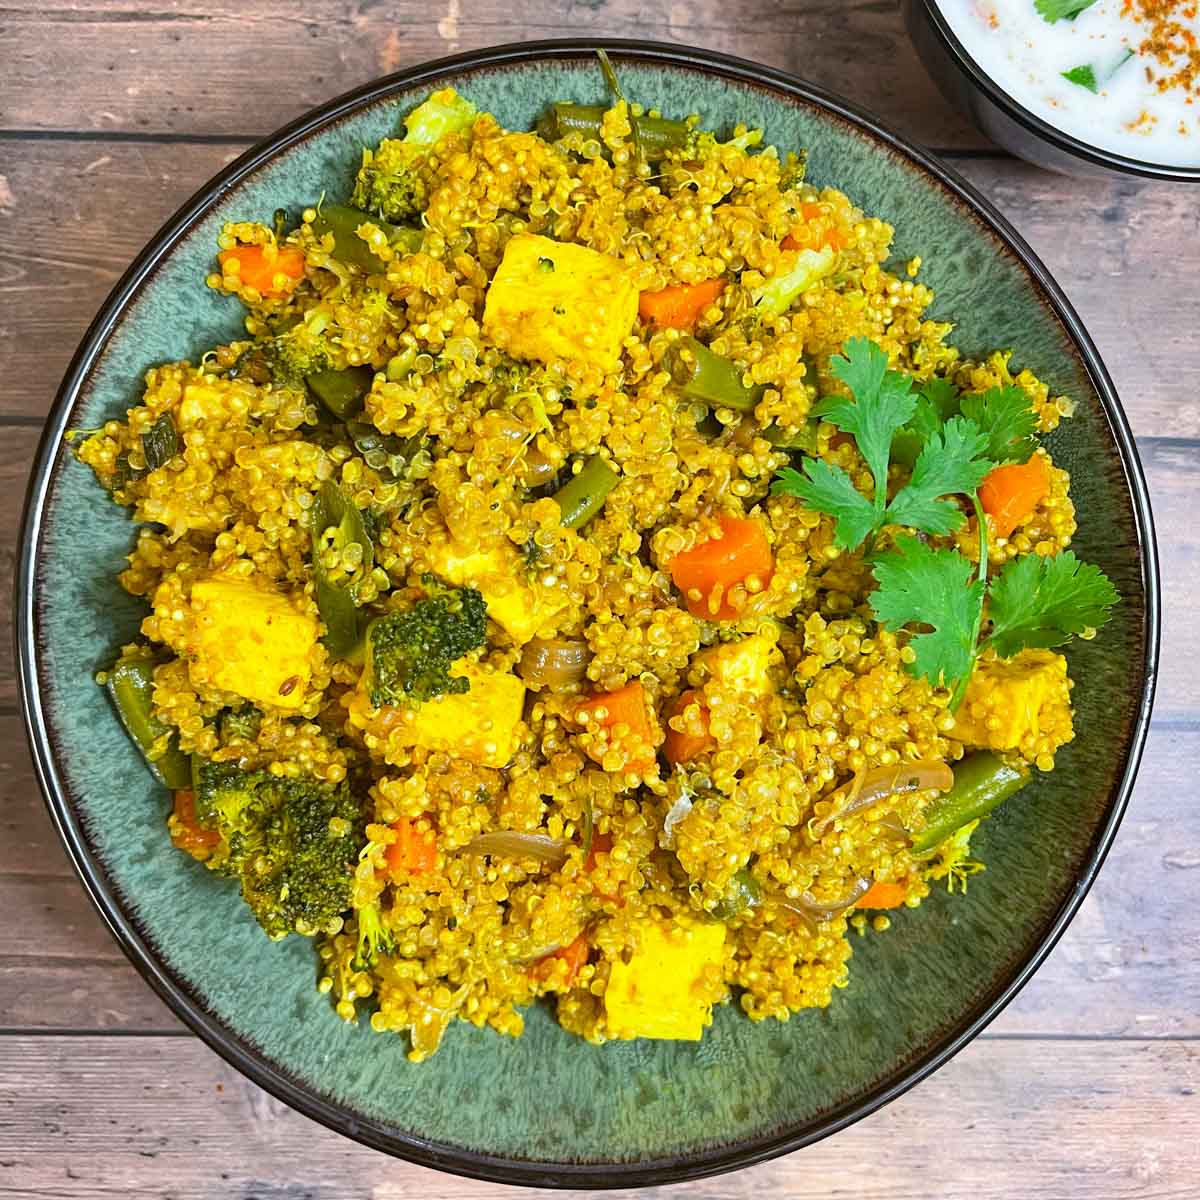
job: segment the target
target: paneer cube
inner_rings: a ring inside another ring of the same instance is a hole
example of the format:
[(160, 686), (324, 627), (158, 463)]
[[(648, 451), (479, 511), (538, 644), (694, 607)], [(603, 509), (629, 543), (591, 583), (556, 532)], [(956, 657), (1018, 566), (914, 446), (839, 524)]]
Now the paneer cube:
[(386, 706), (373, 712), (365, 693), (358, 692), (351, 703), (350, 720), (382, 741), (382, 751), (387, 761), (396, 761), (396, 751), (413, 747), (442, 751), (486, 767), (503, 768), (516, 752), (523, 713), (525, 689), (523, 682), (513, 674), (472, 665), (453, 673), (467, 676), (471, 687), (466, 693), (445, 695), (410, 708)]
[(610, 371), (617, 365), (622, 343), (632, 330), (638, 312), (638, 291), (631, 273), (619, 260), (579, 245), (557, 242), (539, 235), (519, 234), (509, 241), (486, 296), (483, 326), (485, 335), (514, 357), (548, 363), (562, 360), (582, 362)]
[(296, 610), (285, 596), (250, 580), (237, 577), (214, 577), (196, 582), (191, 590), (186, 651), (191, 682), (232, 692), (256, 703), (283, 709), (298, 709), (304, 702), (311, 673), (311, 653), (318, 639), (318, 621)]
[(636, 946), (628, 961), (613, 961), (604, 998), (608, 1034), (615, 1039), (641, 1037), (676, 1040), (699, 1040), (711, 1020), (712, 1005), (725, 991), (719, 972), (724, 959), (725, 926), (721, 923), (643, 920), (636, 923)]
[(1004, 751), (1018, 750), (1033, 762), (1040, 754), (1052, 755), (1059, 746), (1073, 738), (1072, 713), (1066, 662), (1062, 655), (1043, 649), (1025, 650), (1012, 659), (985, 662), (977, 668), (969, 683), (951, 735), (968, 746)]
[(469, 586), (479, 590), (484, 600), (490, 617), (508, 633), (515, 643), (522, 645), (532, 639), (549, 619), (562, 609), (563, 602), (545, 600), (534, 587), (516, 577), (518, 568), (515, 559), (508, 559), (502, 550), (474, 551), (465, 550), (451, 541), (433, 550), (432, 560), (435, 572), (446, 581), (457, 586)]
[(755, 634), (738, 640), (713, 646), (698, 653), (692, 661), (705, 665), (711, 677), (754, 698), (761, 698), (773, 691), (769, 668), (776, 641), (766, 634)]

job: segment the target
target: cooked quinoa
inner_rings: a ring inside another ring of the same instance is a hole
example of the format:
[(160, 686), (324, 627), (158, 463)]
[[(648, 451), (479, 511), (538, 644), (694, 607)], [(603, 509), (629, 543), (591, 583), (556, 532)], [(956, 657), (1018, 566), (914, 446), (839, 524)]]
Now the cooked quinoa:
[[(461, 116), (430, 142), (394, 139), (365, 153), (349, 208), (328, 202), (270, 223), (228, 223), (207, 285), (245, 306), (245, 339), (147, 371), (141, 403), (82, 442), (77, 454), (140, 526), (121, 584), (149, 605), (139, 640), (101, 681), (144, 680), (143, 750), (176, 797), (168, 828), (178, 848), (234, 877), (270, 935), (309, 934), (321, 962), (319, 987), (346, 1021), (368, 1010), (373, 1030), (406, 1035), (414, 1061), (431, 1055), (455, 1018), (519, 1036), (526, 1006), (548, 1001), (564, 1028), (594, 1043), (636, 1036), (698, 1038), (722, 1002), (757, 1020), (825, 1006), (850, 980), (851, 932), (887, 929), (876, 908), (917, 908), (939, 879), (954, 888), (973, 872), (966, 809), (930, 844), (960, 762), (983, 753), (1016, 790), (1074, 736), (1066, 661), (1052, 649), (982, 650), (965, 692), (918, 675), (914, 631), (880, 620), (871, 605), (876, 557), (898, 534), (890, 525), (848, 550), (832, 515), (772, 481), (805, 458), (839, 469), (868, 498), (875, 483), (859, 445), (817, 406), (848, 391), (838, 364), (854, 338), (874, 344), (915, 389), (937, 379), (964, 397), (1017, 388), (1042, 433), (1072, 409), (1003, 353), (969, 362), (951, 345), (917, 261), (888, 266), (893, 229), (837, 191), (804, 183), (802, 162), (740, 127), (725, 141), (669, 120), (675, 142), (646, 161), (655, 115), (617, 104), (594, 124), (511, 132), (448, 91), (429, 102)], [(1076, 527), (1067, 474), (1039, 447), (1030, 460), (1044, 482), (1003, 535), (987, 515), (989, 566), (1063, 553)], [(264, 862), (242, 805), (250, 781), (272, 814), (303, 794), (316, 820), (325, 901), (298, 900), (313, 867)], [(695, 353), (731, 363), (729, 406), (684, 384)], [(978, 564), (980, 520), (965, 499), (954, 531), (923, 540)], [(797, 263), (813, 264), (804, 286), (776, 294)], [(893, 461), (886, 487), (893, 494), (915, 470)], [(722, 566), (713, 546), (747, 556)]]

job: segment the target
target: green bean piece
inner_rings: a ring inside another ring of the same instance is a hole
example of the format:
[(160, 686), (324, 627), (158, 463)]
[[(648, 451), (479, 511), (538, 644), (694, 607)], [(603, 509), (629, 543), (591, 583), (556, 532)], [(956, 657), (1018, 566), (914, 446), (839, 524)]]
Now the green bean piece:
[(425, 449), (427, 440), (423, 434), (415, 434), (405, 437), (381, 433), (370, 421), (350, 420), (346, 422), (347, 432), (353, 444), (368, 466), (383, 476), (399, 481), (408, 478), (415, 460)]
[[(322, 641), (334, 658), (353, 659), (362, 648), (367, 619), (359, 610), (357, 582), (339, 584), (332, 581), (322, 561), (322, 551), (330, 545), (341, 551), (353, 543), (362, 546), (362, 559), (353, 577), (356, 582), (369, 574), (374, 564), (373, 547), (360, 511), (337, 484), (327, 479), (320, 487), (311, 513), (312, 562), (316, 597), (321, 618), (327, 629)], [(331, 529), (334, 533), (331, 539), (325, 536)]]
[(715, 354), (691, 335), (679, 339), (670, 350), (664, 362), (674, 381), (686, 396), (717, 408), (727, 408), (744, 412), (753, 411), (766, 391), (765, 384), (747, 387), (743, 382), (744, 369), (736, 364)]
[(156, 470), (165, 465), (180, 452), (180, 442), (174, 421), (170, 413), (163, 413), (142, 437), (143, 452), (146, 463), (147, 470)]
[(306, 383), (309, 389), (331, 414), (344, 422), (361, 414), (364, 398), (371, 388), (374, 378), (374, 370), (366, 366), (354, 366), (341, 370), (327, 369), (306, 376)]
[[(602, 121), (607, 109), (604, 105), (588, 105), (560, 102), (551, 105), (539, 120), (536, 131), (546, 141), (556, 141), (572, 133), (581, 133), (586, 138), (602, 143)], [(657, 117), (641, 116), (636, 121), (643, 154), (648, 162), (661, 160), (672, 150), (688, 148), (694, 138), (694, 128), (685, 121)]]
[(423, 241), (423, 233), (421, 229), (397, 226), (359, 209), (337, 204), (323, 204), (311, 225), (314, 233), (321, 237), (332, 232), (334, 239), (333, 256), (340, 261), (359, 267), (368, 273), (381, 274), (386, 272), (387, 265), (356, 232), (363, 223), (375, 225), (383, 232), (395, 250), (405, 253), (413, 253), (420, 249)]
[(780, 449), (799, 451), (811, 455), (815, 454), (817, 449), (817, 422), (813, 420), (805, 421), (795, 432), (787, 433), (774, 421), (762, 432), (762, 437), (772, 445)]
[(600, 510), (607, 496), (619, 482), (619, 476), (601, 456), (595, 454), (586, 461), (580, 470), (554, 495), (562, 511), (561, 521), (564, 526), (577, 529), (583, 526)]
[(991, 812), (1005, 800), (1026, 786), (1032, 780), (1028, 769), (1010, 766), (989, 751), (971, 754), (954, 767), (954, 783), (927, 811), (927, 825), (913, 837), (912, 848), (917, 854), (930, 851), (964, 825)]
[(128, 659), (119, 662), (108, 672), (105, 686), (128, 735), (141, 752), (151, 772), (157, 781), (169, 789), (185, 789), (191, 787), (191, 769), (189, 759), (178, 747), (173, 730), (153, 714), (154, 664), (151, 659)]
[(763, 898), (763, 889), (748, 867), (744, 867), (735, 874), (726, 893), (710, 911), (711, 916), (720, 921), (729, 921), (744, 912), (758, 906)]

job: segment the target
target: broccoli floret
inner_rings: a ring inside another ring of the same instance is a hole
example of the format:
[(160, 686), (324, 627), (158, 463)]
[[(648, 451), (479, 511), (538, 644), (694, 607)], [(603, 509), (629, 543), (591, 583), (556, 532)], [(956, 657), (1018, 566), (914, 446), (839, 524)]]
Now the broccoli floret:
[(352, 964), (356, 970), (366, 970), (373, 966), (379, 954), (389, 954), (394, 952), (395, 946), (394, 939), (390, 931), (383, 925), (381, 912), (377, 903), (372, 903), (355, 910), (358, 931), (356, 954)]
[(307, 376), (330, 369), (334, 364), (334, 347), (330, 336), (328, 318), (321, 312), (314, 310), (269, 341), (262, 343), (262, 351), (273, 379), (281, 383), (302, 387)]
[(403, 139), (384, 139), (375, 151), (364, 149), (362, 164), (356, 178), (351, 204), (389, 221), (399, 221), (419, 214), (427, 206), (428, 186), (419, 169), (430, 148), (448, 134), (467, 128), (475, 120), (476, 107), (449, 88), (435, 93), (405, 119), (406, 135)]
[(760, 287), (751, 291), (756, 313), (763, 316), (777, 316), (786, 312), (800, 295), (834, 270), (838, 261), (837, 253), (827, 245), (819, 250), (805, 249), (800, 250), (795, 263), (789, 271), (769, 279)]
[(461, 694), (470, 689), (467, 678), (449, 675), (451, 665), (465, 654), (484, 644), (486, 635), (486, 606), (479, 591), (472, 588), (444, 588), (430, 575), (422, 580), (429, 594), (406, 611), (392, 613), (373, 621), (367, 633), (368, 655), (367, 680), (372, 705), (414, 705), (445, 694)]
[(310, 935), (334, 926), (349, 906), (353, 873), (364, 837), (365, 821), (361, 803), (346, 782), (334, 787), (311, 779), (284, 779), (265, 771), (247, 772), (229, 764), (205, 763), (199, 768), (195, 792), (195, 811), (198, 822), (222, 837), (206, 865), (221, 874), (239, 880), (243, 898), (266, 933), (275, 940), (293, 932)]

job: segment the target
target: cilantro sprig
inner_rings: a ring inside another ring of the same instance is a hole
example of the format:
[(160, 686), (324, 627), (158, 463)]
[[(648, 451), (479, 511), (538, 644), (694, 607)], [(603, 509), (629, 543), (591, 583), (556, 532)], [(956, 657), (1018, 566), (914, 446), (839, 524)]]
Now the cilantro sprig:
[(1097, 0), (1035, 0), (1036, 11), (1049, 23), (1054, 23), (1063, 19), (1074, 19), (1082, 12), (1094, 4)]
[[(939, 547), (909, 533), (896, 533), (890, 550), (872, 555), (876, 585), (869, 602), (881, 626), (893, 632), (908, 630), (914, 655), (910, 672), (952, 692), (951, 708), (958, 707), (980, 655), (990, 647), (1007, 659), (1028, 648), (1051, 648), (1104, 623), (1118, 599), (1116, 589), (1097, 567), (1080, 562), (1070, 550), (1050, 557), (1029, 554), (1010, 560), (990, 580), (986, 517), (977, 492), (985, 477), (998, 464), (1028, 460), (1037, 449), (1036, 416), (1023, 389), (1008, 386), (962, 397), (948, 380), (932, 379), (915, 392), (912, 378), (888, 368), (886, 352), (865, 338), (846, 342), (843, 356), (832, 360), (831, 369), (852, 394), (823, 401), (814, 414), (854, 437), (872, 478), (872, 495), (865, 495), (843, 468), (814, 457), (780, 472), (771, 491), (796, 496), (809, 507), (834, 517), (836, 545), (854, 551), (890, 524), (938, 538), (956, 531), (967, 520), (958, 496), (975, 508), (980, 551), (976, 563), (952, 547)], [(891, 461), (910, 468), (909, 480), (888, 500), (888, 472)], [(981, 639), (986, 611), (991, 630)]]
[[(897, 537), (894, 550), (879, 555), (873, 571), (878, 587), (871, 597), (871, 606), (882, 625), (894, 633), (913, 624), (929, 630), (914, 633), (909, 643), (915, 654), (912, 672), (938, 686), (953, 689), (951, 707), (958, 706), (979, 657), (991, 646), (1001, 658), (1011, 658), (1027, 648), (1053, 648), (1088, 630), (1102, 627), (1119, 598), (1115, 587), (1097, 567), (1081, 562), (1069, 549), (1049, 558), (1032, 554), (1010, 560), (990, 582), (976, 577), (972, 562), (953, 549), (929, 547), (912, 536)], [(991, 630), (980, 642), (979, 632), (986, 601)]]
[(932, 631), (916, 633), (909, 642), (915, 654), (914, 672), (937, 686), (953, 687), (971, 671), (976, 654), (976, 623), (984, 600), (985, 584), (979, 579), (971, 580), (976, 571), (970, 560), (953, 549), (933, 549), (915, 537), (904, 535), (896, 538), (895, 549), (879, 556), (873, 571), (879, 588), (871, 596), (871, 605), (879, 621), (893, 633), (913, 624), (928, 625)]
[[(783, 468), (772, 488), (774, 493), (795, 495), (809, 507), (835, 517), (835, 543), (842, 549), (855, 550), (886, 525), (902, 525), (935, 536), (959, 530), (967, 518), (959, 505), (947, 497), (973, 494), (992, 467), (1032, 453), (1035, 418), (1020, 388), (1001, 388), (961, 400), (948, 380), (931, 380), (916, 394), (911, 376), (888, 368), (887, 355), (878, 345), (862, 337), (847, 340), (843, 355), (832, 359), (831, 370), (850, 390), (851, 396), (826, 399), (813, 412), (854, 438), (873, 480), (872, 498), (862, 495), (845, 469), (814, 458), (805, 459), (801, 470)], [(907, 459), (912, 469), (908, 482), (888, 501), (888, 462)]]

